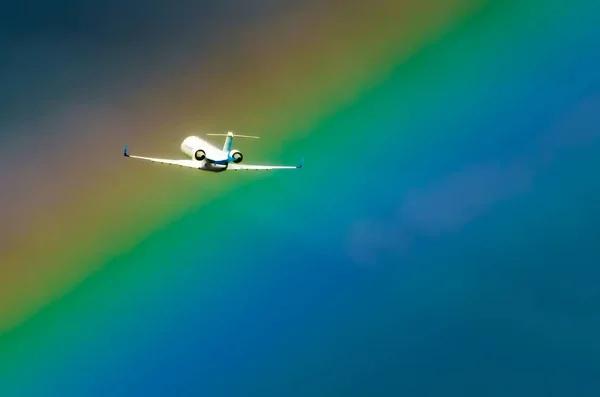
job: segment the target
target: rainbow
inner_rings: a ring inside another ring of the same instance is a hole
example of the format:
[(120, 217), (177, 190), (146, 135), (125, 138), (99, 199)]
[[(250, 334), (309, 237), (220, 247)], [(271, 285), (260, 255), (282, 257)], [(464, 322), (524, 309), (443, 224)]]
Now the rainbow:
[[(407, 305), (394, 291), (402, 272), (394, 269), (410, 246), (399, 255), (394, 237), (414, 233), (394, 226), (399, 204), (411, 193), (432, 184), (441, 169), (459, 169), (464, 162), (485, 163), (487, 155), (552, 130), (578, 111), (580, 104), (597, 92), (600, 60), (591, 54), (600, 32), (593, 19), (600, 7), (589, 2), (512, 2), (458, 1), (430, 2), (381, 0), (351, 7), (340, 1), (309, 2), (216, 35), (208, 49), (155, 72), (127, 87), (112, 86), (114, 101), (62, 102), (27, 127), (55, 132), (35, 143), (18, 132), (5, 142), (3, 152), (16, 154), (33, 147), (29, 160), (44, 167), (28, 164), (0, 171), (0, 177), (19, 186), (7, 196), (0, 243), (0, 395), (92, 395), (98, 389), (116, 396), (120, 390), (167, 391), (176, 384), (183, 391), (220, 395), (223, 389), (235, 395), (265, 395), (264, 379), (273, 378), (273, 391), (294, 386), (310, 395), (323, 388), (349, 387), (350, 372), (365, 370), (358, 364), (338, 380), (325, 381), (326, 368), (344, 367), (344, 351), (359, 337), (382, 364), (387, 359), (379, 340), (391, 340), (396, 321), (369, 310), (388, 301)], [(259, 141), (240, 142), (247, 162), (281, 164), (304, 157), (307, 165), (299, 173), (213, 175), (122, 160), (123, 145), (152, 156), (175, 157), (182, 139), (193, 131), (229, 132), (261, 136)], [(531, 187), (532, 169), (549, 166), (541, 153), (539, 159), (507, 174), (506, 181), (522, 181), (501, 194), (512, 198)], [(414, 251), (428, 234), (411, 237)], [(446, 229), (466, 223), (457, 221), (443, 223)], [(385, 235), (373, 238), (374, 230), (387, 230)]]

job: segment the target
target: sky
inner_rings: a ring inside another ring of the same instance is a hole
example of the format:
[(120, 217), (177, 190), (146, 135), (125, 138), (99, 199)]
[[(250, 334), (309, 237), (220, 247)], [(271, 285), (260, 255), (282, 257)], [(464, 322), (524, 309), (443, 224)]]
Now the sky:
[[(600, 185), (595, 175), (600, 168), (600, 67), (598, 5), (591, 1), (381, 0), (352, 3), (340, 0), (272, 1), (66, 1), (50, 2), (4, 1), (0, 15), (0, 325), (0, 395), (5, 396), (507, 396), (597, 396), (600, 391), (600, 251), (598, 241)], [(179, 146), (185, 136), (228, 131), (262, 137), (258, 140), (233, 140), (249, 164), (296, 164), (304, 157), (304, 169), (259, 173), (205, 173), (123, 158), (123, 145), (136, 155), (183, 159)]]

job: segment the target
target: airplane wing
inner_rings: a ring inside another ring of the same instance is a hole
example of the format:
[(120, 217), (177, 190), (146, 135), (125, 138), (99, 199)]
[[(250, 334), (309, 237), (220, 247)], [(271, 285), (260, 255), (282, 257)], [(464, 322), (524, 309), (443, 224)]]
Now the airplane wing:
[(262, 170), (287, 169), (299, 169), (303, 167), (304, 162), (303, 158), (301, 162), (298, 166), (275, 166), (253, 165), (247, 165), (231, 163), (228, 167), (228, 170), (236, 171), (243, 170)]
[(198, 169), (200, 168), (198, 162), (191, 160), (176, 160), (164, 159), (145, 157), (130, 155), (127, 150), (127, 148), (125, 145), (124, 152), (124, 156), (127, 157), (137, 159), (145, 160), (153, 162), (158, 163), (173, 165)]

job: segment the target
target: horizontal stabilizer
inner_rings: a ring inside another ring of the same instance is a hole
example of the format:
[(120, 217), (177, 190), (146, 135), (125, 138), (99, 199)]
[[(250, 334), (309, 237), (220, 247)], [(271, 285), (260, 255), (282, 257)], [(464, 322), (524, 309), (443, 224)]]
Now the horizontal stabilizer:
[(221, 134), (213, 133), (205, 134), (208, 136), (221, 136), (232, 137), (249, 138), (258, 139), (261, 137), (254, 136), (242, 135), (234, 134), (231, 132), (230, 132), (226, 134)]

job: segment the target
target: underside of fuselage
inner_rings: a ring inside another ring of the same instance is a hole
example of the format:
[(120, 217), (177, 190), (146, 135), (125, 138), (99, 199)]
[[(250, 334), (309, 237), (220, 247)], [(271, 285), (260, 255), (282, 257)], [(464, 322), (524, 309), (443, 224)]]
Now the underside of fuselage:
[(228, 163), (216, 162), (215, 162), (211, 160), (207, 159), (202, 161), (203, 164), (201, 165), (200, 169), (207, 171), (214, 172), (222, 172), (226, 170), (227, 170)]

